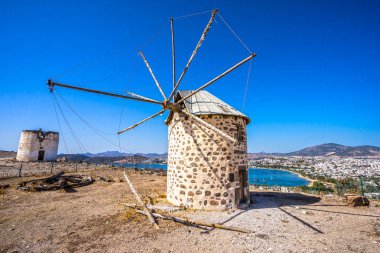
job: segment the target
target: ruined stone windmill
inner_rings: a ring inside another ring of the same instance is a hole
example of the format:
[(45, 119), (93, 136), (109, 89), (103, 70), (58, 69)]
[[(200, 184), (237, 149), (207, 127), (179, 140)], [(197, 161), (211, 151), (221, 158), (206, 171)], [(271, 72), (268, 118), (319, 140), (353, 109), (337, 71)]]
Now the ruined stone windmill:
[(246, 125), (250, 122), (249, 118), (211, 94), (204, 89), (256, 56), (253, 52), (247, 57), (197, 89), (191, 91), (177, 90), (193, 59), (205, 38), (215, 18), (217, 10), (215, 9), (183, 71), (177, 81), (175, 75), (175, 50), (173, 20), (171, 17), (173, 78), (173, 89), (169, 97), (166, 97), (149, 64), (142, 52), (139, 53), (159, 90), (164, 100), (162, 102), (129, 92), (125, 95), (116, 94), (59, 83), (48, 80), (48, 85), (51, 92), (57, 86), (132, 100), (160, 105), (162, 109), (149, 117), (117, 133), (120, 134), (128, 131), (168, 110), (169, 115), (165, 122), (168, 126), (168, 142), (167, 191), (167, 200), (176, 205), (181, 205), (196, 209), (221, 210), (238, 207), (241, 203), (249, 203)]

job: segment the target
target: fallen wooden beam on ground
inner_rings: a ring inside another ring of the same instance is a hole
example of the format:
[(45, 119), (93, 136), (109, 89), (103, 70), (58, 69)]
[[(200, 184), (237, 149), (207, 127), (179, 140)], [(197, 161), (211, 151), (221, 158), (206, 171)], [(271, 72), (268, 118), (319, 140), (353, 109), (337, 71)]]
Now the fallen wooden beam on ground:
[(124, 177), (131, 191), (134, 195), (135, 198), (137, 202), (140, 206), (143, 206), (143, 212), (148, 218), (151, 224), (152, 223), (156, 229), (159, 229), (159, 227), (156, 222), (152, 214), (148, 209), (138, 194), (136, 190), (128, 177), (124, 170)]
[[(171, 213), (172, 212), (181, 211), (185, 209), (184, 207), (169, 206), (163, 205), (153, 205), (147, 204), (146, 207), (150, 210), (158, 210), (167, 212)], [(131, 208), (143, 208), (143, 206), (137, 204), (125, 203), (125, 206)]]
[(20, 190), (29, 191), (44, 191), (55, 190), (68, 189), (85, 186), (91, 184), (95, 181), (92, 177), (83, 175), (63, 175), (66, 174), (62, 171), (52, 176), (45, 178), (35, 179), (18, 183), (16, 189)]
[(10, 185), (8, 184), (2, 184), (4, 185), (0, 185), (0, 189), (5, 189), (10, 188)]
[[(252, 233), (252, 231), (245, 229), (241, 228), (237, 228), (226, 226), (219, 224), (214, 223), (198, 222), (193, 221), (188, 219), (177, 217), (166, 215), (156, 213), (152, 213), (152, 214), (154, 217), (163, 219), (170, 220), (187, 225), (198, 226), (210, 227), (215, 228), (227, 230), (244, 233)], [(147, 215), (146, 214), (144, 211), (136, 210), (136, 212)]]

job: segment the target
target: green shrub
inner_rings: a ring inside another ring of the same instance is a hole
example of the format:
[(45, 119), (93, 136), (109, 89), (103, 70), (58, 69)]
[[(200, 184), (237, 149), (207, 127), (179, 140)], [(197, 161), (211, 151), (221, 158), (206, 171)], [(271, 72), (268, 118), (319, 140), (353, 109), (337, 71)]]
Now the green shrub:
[(332, 188), (325, 186), (322, 182), (318, 181), (314, 181), (312, 185), (313, 186), (303, 186), (299, 187), (302, 192), (315, 193), (322, 193), (326, 194), (327, 193), (331, 193), (335, 191)]

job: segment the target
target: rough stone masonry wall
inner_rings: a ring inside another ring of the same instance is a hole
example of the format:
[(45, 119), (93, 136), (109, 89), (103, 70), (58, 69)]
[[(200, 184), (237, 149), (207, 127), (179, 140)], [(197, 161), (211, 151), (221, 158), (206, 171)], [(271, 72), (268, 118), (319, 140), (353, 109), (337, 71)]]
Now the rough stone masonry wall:
[(41, 142), (38, 138), (38, 134), (37, 131), (22, 131), (21, 135), (16, 159), (19, 161), (29, 162), (30, 161), (38, 161), (38, 154), (40, 149), (45, 151), (44, 157), (43, 161), (56, 161), (58, 149), (59, 134), (55, 132), (47, 132), (45, 136)]
[[(242, 125), (242, 141), (238, 144), (234, 144), (213, 131), (205, 127), (182, 113), (174, 113), (172, 120), (169, 124), (168, 133), (169, 142), (168, 153), (167, 192), (167, 199), (172, 203), (176, 205), (183, 205), (194, 209), (217, 210), (223, 210), (231, 208), (236, 208), (238, 204), (235, 200), (235, 188), (240, 188), (238, 167), (244, 166), (247, 170), (246, 120), (239, 117), (222, 115), (202, 115), (200, 117), (209, 123), (235, 138), (237, 137), (237, 124)], [(229, 172), (234, 174), (234, 181), (230, 183), (229, 176)]]

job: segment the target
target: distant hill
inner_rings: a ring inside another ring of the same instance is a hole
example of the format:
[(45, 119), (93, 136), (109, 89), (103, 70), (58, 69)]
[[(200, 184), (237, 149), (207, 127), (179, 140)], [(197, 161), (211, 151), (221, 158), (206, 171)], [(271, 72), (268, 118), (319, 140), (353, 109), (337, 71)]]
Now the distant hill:
[(134, 164), (147, 162), (147, 161), (151, 159), (149, 157), (136, 154), (137, 155), (128, 156), (118, 160), (117, 162), (120, 163), (130, 163)]
[(157, 158), (166, 157), (167, 155), (167, 153), (160, 154), (158, 153), (127, 153), (116, 151), (104, 151), (106, 152), (94, 153), (85, 153), (84, 155), (88, 157), (127, 157), (135, 155), (145, 156), (146, 157), (153, 158)]
[(284, 156), (287, 154), (285, 153), (272, 153), (261, 152), (257, 153), (247, 153), (248, 159), (260, 158), (260, 157), (277, 156)]
[(60, 159), (64, 157), (70, 161), (85, 161), (83, 160), (87, 159), (91, 157), (85, 155), (79, 154), (60, 154), (56, 157), (59, 159)]
[(328, 144), (323, 144), (315, 146), (302, 149), (298, 151), (288, 153), (285, 155), (292, 156), (321, 156), (332, 155), (348, 157), (367, 156), (380, 156), (380, 147), (372, 146), (364, 145), (366, 146), (346, 146), (338, 144), (332, 143), (326, 143)]
[[(334, 143), (328, 143), (305, 148), (297, 151), (286, 153), (267, 153), (263, 152), (257, 153), (248, 153), (248, 159), (252, 159), (270, 156), (329, 156), (352, 157), (367, 157), (380, 158), (380, 147), (367, 145), (359, 146), (346, 146)], [(70, 161), (80, 161), (94, 163), (101, 163), (121, 161), (129, 163), (139, 163), (146, 162), (153, 163), (157, 162), (160, 163), (166, 161), (167, 157), (167, 153), (160, 154), (158, 153), (124, 153), (117, 151), (106, 151), (101, 153), (69, 154), (59, 154), (58, 158), (66, 157)], [(10, 151), (0, 151), (0, 158), (8, 158), (16, 157), (16, 152)]]
[(323, 144), (314, 146), (302, 149), (297, 151), (286, 153), (267, 153), (263, 152), (257, 153), (249, 153), (247, 158), (252, 159), (261, 157), (272, 156), (329, 156), (352, 157), (375, 157), (380, 158), (380, 147), (366, 145), (360, 146), (346, 146), (338, 144), (332, 143)]
[(123, 159), (126, 157), (92, 157), (85, 159), (84, 162), (93, 163), (106, 163), (115, 162)]
[(134, 155), (139, 155), (151, 158), (167, 158), (168, 153), (161, 153), (163, 154), (157, 153), (137, 153)]
[(106, 152), (94, 153), (86, 153), (83, 155), (90, 157), (122, 157), (127, 156), (132, 154), (126, 153), (125, 153), (117, 151), (104, 151)]
[(126, 156), (117, 156), (113, 157), (101, 156), (89, 156), (81, 154), (59, 154), (58, 157), (58, 159), (62, 159), (64, 157), (68, 160), (66, 161), (78, 162), (80, 161), (90, 163), (108, 163), (117, 161), (122, 160), (126, 158)]
[(145, 154), (139, 153), (134, 154), (128, 153), (123, 153), (116, 151), (107, 151), (103, 152), (94, 154), (90, 153), (80, 154), (59, 154), (58, 159), (65, 157), (69, 161), (81, 161), (91, 163), (104, 163), (115, 162), (130, 163), (159, 162), (166, 161), (167, 153), (162, 154), (154, 153), (149, 153)]

